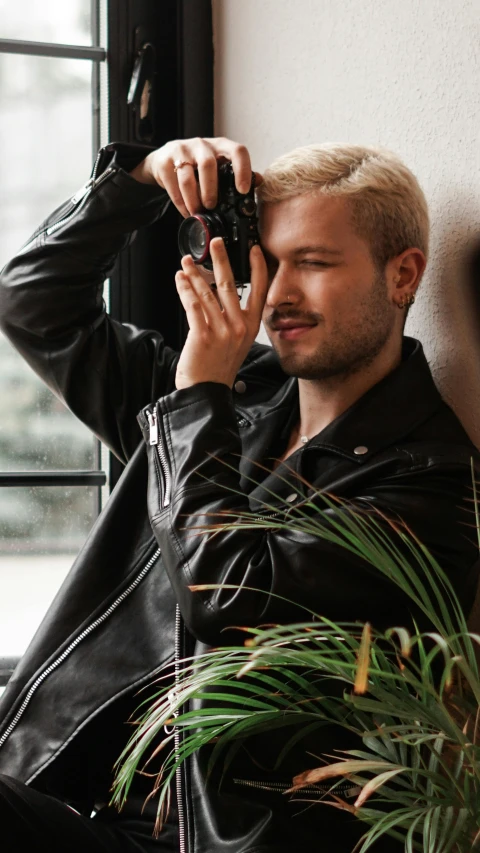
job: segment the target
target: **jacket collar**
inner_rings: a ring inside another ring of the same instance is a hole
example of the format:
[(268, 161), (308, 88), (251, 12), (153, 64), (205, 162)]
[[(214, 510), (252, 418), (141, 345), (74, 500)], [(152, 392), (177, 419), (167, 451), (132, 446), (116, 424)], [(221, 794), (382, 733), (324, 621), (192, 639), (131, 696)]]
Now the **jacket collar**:
[(398, 367), (365, 393), (362, 397), (311, 440), (308, 447), (334, 447), (361, 463), (368, 460), (372, 455), (402, 440), (428, 419), (443, 405), (443, 401), (434, 383), (421, 343), (411, 338), (403, 337), (402, 360)]
[[(400, 441), (422, 423), (426, 421), (443, 405), (443, 401), (434, 383), (421, 343), (413, 338), (403, 337), (402, 360), (399, 366), (368, 391), (348, 409), (310, 440), (304, 451), (323, 448), (347, 456), (360, 464), (366, 461), (374, 454)], [(289, 379), (277, 392), (269, 402), (267, 412), (265, 403), (243, 412), (247, 420), (262, 418), (266, 428), (265, 420), (276, 419), (277, 427), (280, 414), (291, 420), (298, 416), (298, 379)]]

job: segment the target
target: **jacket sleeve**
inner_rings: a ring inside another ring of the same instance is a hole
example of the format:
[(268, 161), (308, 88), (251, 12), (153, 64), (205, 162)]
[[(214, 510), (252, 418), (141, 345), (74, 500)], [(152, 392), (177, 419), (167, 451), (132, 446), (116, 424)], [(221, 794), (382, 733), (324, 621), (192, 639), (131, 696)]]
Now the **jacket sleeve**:
[(124, 462), (131, 456), (140, 438), (136, 418), (139, 408), (174, 389), (176, 353), (165, 346), (160, 334), (116, 322), (106, 312), (102, 294), (104, 282), (111, 272), (118, 254), (130, 241), (132, 232), (155, 221), (166, 209), (170, 200), (164, 190), (137, 182), (128, 173), (152, 149), (116, 143), (101, 149), (90, 180), (73, 198), (54, 212), (4, 270), (0, 279), (0, 322), (2, 331), (33, 369), (60, 399)]
[[(138, 415), (149, 452), (148, 504), (150, 517), (186, 626), (197, 639), (214, 645), (226, 641), (221, 632), (228, 627), (303, 621), (315, 613), (336, 621), (369, 621), (381, 630), (396, 625), (412, 626), (412, 613), (424, 629), (432, 627), (392, 581), (362, 558), (335, 542), (336, 525), (345, 513), (344, 507), (328, 508), (317, 498), (318, 518), (331, 536), (321, 537), (309, 531), (289, 531), (278, 526), (267, 530), (246, 525), (210, 535), (200, 529), (227, 520), (222, 513), (252, 512), (247, 495), (240, 490), (239, 461), (241, 446), (230, 389), (218, 383), (202, 383), (160, 399), (155, 407)], [(455, 506), (461, 504), (463, 486), (467, 492), (470, 476), (469, 466), (406, 472), (402, 477), (380, 477), (365, 493), (349, 497), (352, 506), (365, 511), (374, 507), (394, 520), (401, 517), (447, 571), (466, 612), (471, 608), (477, 576), (475, 565), (478, 553), (474, 532), (465, 526), (467, 515)], [(215, 590), (191, 590), (192, 585), (230, 584)], [(286, 495), (293, 489), (279, 480), (277, 492)], [(385, 533), (392, 535), (391, 525), (376, 514)]]

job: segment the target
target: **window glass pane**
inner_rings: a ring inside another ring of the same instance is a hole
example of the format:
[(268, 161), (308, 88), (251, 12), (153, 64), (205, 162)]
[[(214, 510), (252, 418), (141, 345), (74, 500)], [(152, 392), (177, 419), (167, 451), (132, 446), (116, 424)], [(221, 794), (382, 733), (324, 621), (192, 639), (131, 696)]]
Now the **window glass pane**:
[(0, 210), (0, 267), (25, 243), (33, 231), (52, 210), (74, 194), (88, 179), (92, 164), (92, 118), (91, 85), (92, 63), (88, 61), (17, 55), (0, 54), (0, 180), (2, 203)]
[[(91, 171), (92, 149), (91, 62), (2, 54), (0, 58), (0, 140), (0, 189), (2, 200), (0, 208), (0, 267), (13, 255), (48, 214), (85, 183)], [(4, 339), (0, 337), (0, 470), (94, 467), (94, 439), (39, 381)]]
[(16, 4), (8, 0), (0, 0), (1, 38), (51, 42), (87, 45), (92, 43), (91, 34), (91, 0), (32, 0), (17, 0)]
[(91, 469), (96, 468), (95, 441), (93, 436), (37, 378), (4, 338), (0, 337), (0, 471), (39, 470)]
[(95, 489), (90, 487), (12, 488), (0, 488), (0, 656), (5, 657), (21, 655), (24, 651), (70, 567), (94, 520), (95, 514)]

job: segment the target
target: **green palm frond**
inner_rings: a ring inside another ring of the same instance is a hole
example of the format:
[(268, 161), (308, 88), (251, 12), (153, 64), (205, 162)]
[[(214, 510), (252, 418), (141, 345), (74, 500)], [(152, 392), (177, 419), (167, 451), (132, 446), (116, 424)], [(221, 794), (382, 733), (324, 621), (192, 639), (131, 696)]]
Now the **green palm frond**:
[[(388, 519), (373, 507), (348, 504), (331, 495), (317, 493), (295, 508), (285, 505), (285, 518), (268, 519), (253, 513), (230, 514), (202, 531), (210, 535), (229, 529), (257, 528), (306, 532), (347, 550), (385, 575), (407, 595), (435, 629), (424, 633), (395, 626), (384, 632), (354, 623), (336, 623), (319, 615), (303, 623), (246, 629), (246, 645), (215, 649), (202, 656), (180, 662), (174, 692), (159, 681), (156, 693), (142, 704), (132, 738), (117, 762), (113, 801), (119, 808), (125, 802), (134, 774), (148, 766), (154, 744), (166, 725), (174, 725), (181, 734), (177, 751), (172, 750), (172, 734), (162, 740), (163, 764), (155, 785), (161, 817), (168, 803), (170, 783), (180, 765), (198, 749), (209, 745), (209, 771), (218, 761), (226, 768), (245, 738), (276, 727), (291, 730), (277, 762), (302, 738), (331, 721), (363, 739), (363, 750), (349, 750), (317, 769), (299, 774), (292, 782), (292, 791), (331, 777), (330, 805), (352, 810), (367, 827), (359, 853), (364, 853), (385, 833), (404, 841), (406, 851), (432, 853), (463, 853), (480, 849), (480, 680), (475, 647), (480, 644), (480, 636), (469, 632), (462, 609), (446, 573), (425, 547), (400, 521)], [(353, 807), (334, 793), (339, 778), (346, 776), (362, 789)], [(478, 524), (476, 486), (474, 480), (475, 511)], [(344, 689), (332, 693), (332, 682)]]

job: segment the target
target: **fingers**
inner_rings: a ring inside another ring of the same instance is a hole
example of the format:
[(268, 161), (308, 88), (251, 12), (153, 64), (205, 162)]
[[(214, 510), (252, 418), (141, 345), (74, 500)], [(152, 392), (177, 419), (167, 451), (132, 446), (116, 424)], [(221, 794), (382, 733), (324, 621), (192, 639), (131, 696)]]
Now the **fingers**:
[(263, 309), (268, 289), (268, 272), (266, 262), (260, 246), (253, 246), (250, 254), (251, 276), (251, 289), (244, 309), (241, 307), (228, 255), (222, 238), (214, 238), (210, 245), (210, 251), (213, 264), (213, 272), (216, 284), (216, 298), (215, 294), (206, 283), (200, 271), (189, 254), (182, 259), (183, 272), (187, 275), (204, 311), (206, 322), (210, 324), (218, 322), (221, 316), (226, 323), (236, 322), (242, 317), (246, 320), (250, 315), (253, 323), (259, 322)]
[(195, 291), (192, 286), (189, 278), (185, 273), (178, 271), (175, 278), (177, 291), (182, 304), (185, 310), (189, 327), (192, 333), (199, 335), (203, 333), (206, 326), (205, 317), (202, 305)]
[[(181, 260), (183, 273), (183, 277), (187, 282), (190, 288), (189, 303), (195, 302), (195, 308), (201, 307), (204, 321), (207, 325), (212, 326), (222, 320), (222, 312), (215, 292), (210, 285), (206, 283), (198, 268), (194, 263), (190, 255), (186, 255)], [(176, 273), (180, 278), (182, 281), (182, 273)], [(188, 309), (182, 300), (186, 311)], [(182, 298), (180, 291), (179, 292), (180, 298)]]
[(206, 208), (214, 208), (218, 199), (218, 160), (225, 158), (232, 162), (236, 186), (239, 192), (246, 193), (250, 190), (252, 179), (252, 172), (250, 156), (246, 147), (225, 138), (215, 138), (194, 140), (191, 150), (198, 167), (198, 176), (200, 187), (200, 198)]
[(178, 182), (177, 173), (175, 173), (173, 160), (163, 164), (162, 168), (158, 167), (158, 182), (163, 185), (173, 203), (183, 217), (187, 218), (190, 214), (186, 204)]
[(182, 166), (177, 168), (175, 173), (178, 187), (183, 199), (185, 205), (190, 215), (199, 211), (202, 206), (199, 190), (195, 174), (195, 165), (188, 162)]
[(251, 280), (251, 287), (249, 295), (247, 299), (246, 310), (260, 320), (267, 294), (269, 281), (267, 265), (262, 251), (260, 245), (254, 245), (250, 252)]
[(210, 245), (217, 288), (215, 293), (206, 283), (189, 254), (182, 259), (182, 270), (176, 274), (177, 289), (186, 313), (190, 331), (187, 339), (192, 347), (197, 347), (193, 361), (189, 368), (190, 374), (205, 376), (198, 367), (207, 363), (209, 354), (215, 356), (206, 375), (218, 377), (212, 381), (225, 381), (217, 378), (226, 375), (231, 388), (231, 377), (235, 375), (258, 332), (268, 286), (268, 280), (266, 264), (260, 247), (253, 247), (250, 254), (250, 261), (252, 270), (250, 294), (245, 309), (240, 305), (226, 249), (221, 238), (215, 238)]
[(235, 177), (235, 184), (238, 191), (245, 194), (250, 190), (252, 179), (252, 169), (250, 156), (246, 146), (223, 137), (206, 139), (205, 141), (210, 144), (218, 157), (224, 157), (232, 162), (233, 169)]
[[(226, 159), (232, 162), (237, 190), (245, 194), (251, 189), (252, 173), (250, 154), (245, 146), (222, 137), (209, 139), (197, 138), (170, 142), (148, 156), (149, 176), (166, 189), (173, 203), (185, 218), (199, 211), (203, 207), (212, 209), (218, 203), (218, 162)], [(254, 178), (256, 187), (262, 180), (261, 175), (257, 173)], [(175, 168), (175, 161), (182, 161), (185, 165)]]
[(250, 156), (248, 150), (244, 145), (234, 144), (230, 158), (231, 160), (235, 177), (235, 183), (238, 191), (245, 194), (249, 192), (252, 181), (252, 170)]
[(204, 207), (210, 209), (216, 206), (218, 199), (218, 163), (214, 152), (210, 147), (205, 145), (197, 156), (198, 172), (198, 178), (200, 189), (200, 197)]
[(181, 152), (180, 156), (175, 158), (193, 165), (185, 165), (178, 168), (176, 173), (180, 190), (186, 206), (191, 214), (198, 212), (202, 207), (212, 208), (217, 204), (218, 167), (214, 150), (204, 139), (189, 140), (179, 149)]
[(212, 240), (210, 244), (210, 253), (212, 260), (217, 292), (220, 302), (228, 318), (237, 317), (241, 315), (241, 309), (234, 277), (226, 249), (223, 239), (217, 237)]
[[(151, 171), (157, 183), (165, 188), (174, 204), (181, 214), (185, 218), (199, 211), (205, 205), (201, 196), (202, 186), (207, 199), (212, 196), (216, 199), (216, 162), (214, 154), (207, 145), (197, 146), (197, 152), (192, 151), (191, 140), (170, 142), (148, 156), (152, 159), (150, 165)], [(196, 171), (199, 161), (200, 185), (200, 189), (197, 180)], [(184, 165), (179, 166), (174, 164), (178, 161)], [(213, 182), (213, 193), (211, 186)]]
[(181, 261), (183, 272), (187, 276), (194, 291), (203, 309), (206, 323), (210, 326), (223, 327), (237, 321), (242, 318), (242, 312), (232, 271), (223, 240), (216, 237), (210, 244), (210, 248), (213, 265), (213, 273), (216, 286), (214, 290), (205, 282), (205, 278), (193, 261), (190, 255), (184, 256)]

